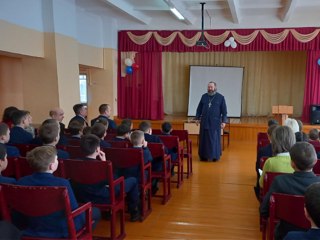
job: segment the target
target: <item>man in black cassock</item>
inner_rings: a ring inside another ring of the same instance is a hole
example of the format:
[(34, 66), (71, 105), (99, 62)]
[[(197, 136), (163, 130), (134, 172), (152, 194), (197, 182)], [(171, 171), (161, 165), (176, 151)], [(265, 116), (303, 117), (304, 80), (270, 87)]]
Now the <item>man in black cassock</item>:
[(218, 161), (222, 153), (221, 148), (221, 129), (225, 128), (225, 124), (227, 121), (227, 109), (225, 100), (224, 96), (217, 92), (216, 82), (208, 82), (208, 88), (207, 93), (203, 94), (197, 108), (196, 117), (196, 121), (200, 122), (199, 145), (199, 149), (198, 153), (201, 161)]

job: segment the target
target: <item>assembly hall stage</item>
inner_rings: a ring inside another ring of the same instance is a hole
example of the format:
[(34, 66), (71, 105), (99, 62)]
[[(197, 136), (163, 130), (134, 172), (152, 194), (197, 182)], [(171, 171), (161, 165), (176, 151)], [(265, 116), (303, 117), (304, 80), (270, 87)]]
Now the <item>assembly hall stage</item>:
[[(258, 132), (267, 132), (267, 121), (273, 117), (241, 117), (239, 118), (229, 118), (230, 124), (229, 126), (227, 125), (225, 130), (229, 131), (230, 135), (230, 141), (256, 141)], [(197, 140), (197, 125), (190, 120), (193, 118), (179, 115), (166, 115), (164, 120), (150, 120), (153, 129), (160, 129), (163, 122), (166, 121), (171, 122), (173, 129), (187, 129), (192, 139)], [(311, 128), (316, 128), (320, 129), (320, 125), (310, 125), (310, 123), (304, 123), (303, 130), (307, 134)], [(139, 123), (144, 120), (132, 120), (134, 128), (138, 128)], [(121, 121), (121, 119), (115, 118), (116, 123), (119, 124)]]

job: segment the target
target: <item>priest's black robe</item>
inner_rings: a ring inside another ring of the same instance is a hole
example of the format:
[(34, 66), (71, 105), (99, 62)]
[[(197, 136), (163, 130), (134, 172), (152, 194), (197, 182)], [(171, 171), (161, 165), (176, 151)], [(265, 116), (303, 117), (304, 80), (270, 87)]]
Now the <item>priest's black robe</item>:
[(224, 96), (216, 92), (213, 96), (209, 96), (208, 93), (202, 95), (201, 99), (197, 108), (196, 119), (200, 120), (199, 145), (199, 149), (198, 153), (201, 160), (208, 160), (206, 159), (215, 160), (219, 160), (222, 153), (221, 148), (221, 122), (227, 123), (227, 109), (225, 100)]

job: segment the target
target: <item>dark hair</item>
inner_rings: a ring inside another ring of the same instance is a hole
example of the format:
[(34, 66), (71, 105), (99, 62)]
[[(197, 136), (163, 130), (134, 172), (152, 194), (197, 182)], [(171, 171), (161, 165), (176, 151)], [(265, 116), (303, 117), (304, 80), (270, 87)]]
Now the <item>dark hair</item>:
[(86, 104), (80, 103), (79, 104), (75, 104), (73, 107), (73, 110), (76, 115), (80, 114), (81, 109), (86, 106)]
[(87, 134), (81, 138), (80, 145), (81, 150), (85, 153), (86, 156), (89, 155), (93, 154), (100, 145), (100, 140), (96, 135), (92, 134)]
[(131, 119), (123, 119), (121, 123), (121, 125), (124, 124), (122, 125), (127, 125), (131, 131), (132, 121)]
[(40, 146), (35, 148), (28, 152), (26, 157), (29, 164), (32, 169), (37, 172), (44, 172), (48, 170), (50, 164), (54, 162), (55, 158), (56, 155), (57, 157), (57, 151), (55, 147), (53, 146)]
[(91, 133), (91, 127), (89, 126), (85, 126), (82, 131), (83, 135), (86, 135)]
[(295, 134), (291, 128), (287, 126), (277, 126), (273, 131), (271, 136), (271, 140), (273, 155), (277, 155), (278, 153), (289, 152), (289, 151), (291, 148), (296, 142)]
[(269, 126), (267, 132), (269, 137), (273, 136), (272, 135), (272, 133), (277, 126), (277, 125), (274, 124), (274, 125)]
[(162, 126), (162, 132), (164, 133), (169, 134), (172, 129), (172, 126), (170, 122), (163, 122), (161, 128)]
[(77, 120), (74, 120), (70, 122), (68, 126), (68, 129), (71, 135), (78, 135), (80, 132), (84, 127), (84, 122), (81, 122)]
[(47, 123), (42, 125), (39, 130), (39, 136), (41, 140), (44, 144), (49, 144), (53, 143), (56, 140), (59, 135), (60, 129), (58, 122), (57, 123), (56, 119), (54, 123)]
[(27, 115), (31, 114), (29, 112), (22, 110), (17, 110), (13, 112), (12, 115), (12, 121), (14, 125), (18, 125), (22, 123), (22, 122), (27, 116)]
[(5, 157), (7, 153), (6, 152), (6, 148), (4, 144), (0, 144), (0, 160), (4, 160)]
[(99, 113), (102, 114), (107, 110), (110, 105), (108, 104), (101, 104), (99, 107)]
[(91, 128), (91, 134), (93, 134), (100, 138), (100, 139), (103, 138), (106, 133), (106, 129), (104, 125), (101, 123), (95, 123)]
[(151, 127), (151, 126), (150, 122), (146, 121), (142, 121), (139, 125), (139, 130), (144, 131), (142, 132), (147, 132)]
[(309, 132), (309, 138), (312, 140), (318, 140), (319, 138), (319, 130), (317, 129), (311, 129)]
[(99, 117), (96, 121), (95, 123), (99, 123), (103, 124), (106, 130), (108, 129), (109, 124), (108, 120), (104, 117)]
[(0, 123), (0, 136), (3, 136), (7, 134), (7, 132), (9, 129), (8, 125), (5, 123)]
[(316, 162), (317, 158), (317, 156), (313, 145), (307, 142), (298, 142), (290, 149), (290, 153), (291, 161), (293, 161), (298, 169), (302, 171), (307, 171), (312, 169)]
[(268, 122), (268, 127), (272, 126), (273, 125), (279, 125), (278, 121), (274, 119), (270, 119)]
[(130, 126), (129, 126), (125, 124), (120, 124), (117, 128), (117, 136), (123, 136), (128, 133), (130, 132)]
[(318, 182), (310, 185), (307, 189), (305, 193), (305, 206), (308, 213), (311, 218), (315, 224), (319, 229), (320, 225), (320, 183)]
[(18, 111), (16, 110), (20, 110), (19, 109), (13, 106), (9, 106), (11, 107), (8, 107), (4, 109), (2, 121), (5, 122), (12, 121), (12, 116), (13, 112)]

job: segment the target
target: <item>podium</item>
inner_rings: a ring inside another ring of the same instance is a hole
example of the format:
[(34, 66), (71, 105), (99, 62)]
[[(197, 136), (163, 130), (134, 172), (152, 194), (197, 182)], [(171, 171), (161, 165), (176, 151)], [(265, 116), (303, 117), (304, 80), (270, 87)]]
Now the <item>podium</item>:
[(279, 105), (275, 106), (272, 106), (272, 114), (273, 114), (275, 119), (280, 123), (278, 124), (284, 125), (285, 120), (288, 118), (288, 115), (292, 115), (293, 113), (293, 106)]

